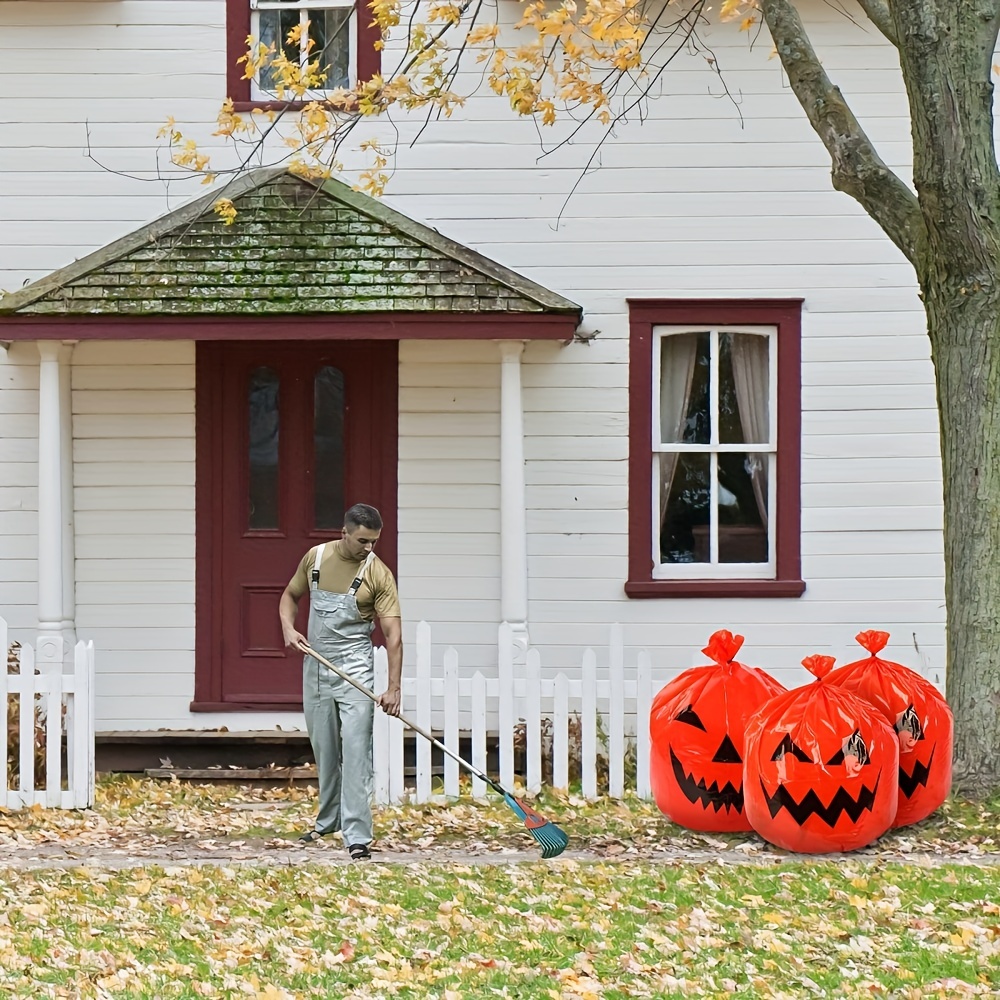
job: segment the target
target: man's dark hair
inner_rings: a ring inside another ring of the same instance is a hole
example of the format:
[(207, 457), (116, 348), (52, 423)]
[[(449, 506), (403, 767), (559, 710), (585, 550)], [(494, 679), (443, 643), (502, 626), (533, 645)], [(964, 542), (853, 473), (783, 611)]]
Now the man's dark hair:
[(378, 510), (372, 506), (362, 503), (357, 503), (347, 510), (344, 517), (345, 528), (352, 529), (363, 526), (371, 530), (381, 530), (383, 526), (382, 519)]

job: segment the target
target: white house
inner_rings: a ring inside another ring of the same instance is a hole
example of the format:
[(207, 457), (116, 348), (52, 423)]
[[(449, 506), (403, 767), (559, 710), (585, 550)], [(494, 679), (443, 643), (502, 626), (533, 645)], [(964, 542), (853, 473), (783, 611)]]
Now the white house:
[[(892, 632), (895, 655), (942, 684), (944, 612), (940, 466), (932, 366), (912, 270), (855, 202), (831, 189), (828, 160), (764, 42), (727, 25), (705, 27), (715, 61), (683, 56), (665, 75), (643, 118), (620, 126), (583, 173), (601, 131), (594, 127), (543, 158), (534, 122), (513, 118), (505, 100), (479, 91), (452, 120), (372, 122), (371, 136), (400, 136), (387, 195), (377, 202), (334, 180), (320, 187), (264, 165), (227, 188), (240, 213), (227, 228), (210, 211), (217, 192), (169, 179), (155, 131), (172, 115), (226, 162), (227, 152), (210, 133), (224, 97), (246, 109), (262, 96), (234, 70), (246, 34), (270, 30), (278, 0), (0, 0), (0, 288), (0, 537), (0, 613), (50, 661), (74, 635), (95, 640), (98, 730), (299, 727), (297, 665), (281, 648), (276, 599), (304, 549), (338, 529), (344, 505), (361, 499), (380, 506), (387, 522), (380, 553), (398, 571), (407, 641), (420, 618), (431, 623), (435, 646), (456, 645), (465, 667), (495, 668), (497, 624), (508, 620), (549, 670), (577, 668), (583, 646), (603, 647), (611, 622), (623, 624), (627, 659), (645, 647), (660, 668), (686, 669), (717, 627), (745, 634), (744, 660), (798, 683), (802, 656), (819, 651), (855, 658), (854, 633), (871, 626)], [(801, 4), (822, 58), (888, 163), (906, 174), (909, 139), (906, 105), (890, 45), (827, 3)], [(369, 72), (379, 64), (365, 20), (335, 0), (304, 5), (317, 25), (353, 18), (337, 73)], [(519, 4), (498, 0), (501, 20), (516, 21)]]

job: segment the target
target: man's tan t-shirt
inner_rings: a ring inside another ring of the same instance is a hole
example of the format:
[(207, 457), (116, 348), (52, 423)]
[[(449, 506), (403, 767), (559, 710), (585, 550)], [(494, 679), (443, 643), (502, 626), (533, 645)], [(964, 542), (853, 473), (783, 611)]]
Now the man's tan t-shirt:
[[(389, 568), (376, 556), (369, 565), (356, 595), (359, 612), (364, 620), (371, 621), (375, 618), (402, 617), (396, 584)], [(342, 594), (348, 591), (364, 561), (350, 559), (343, 556), (336, 541), (331, 541), (325, 546), (318, 584), (320, 589)], [(316, 547), (308, 551), (301, 561), (289, 585), (291, 595), (298, 601), (310, 590), (311, 572), (315, 563)]]

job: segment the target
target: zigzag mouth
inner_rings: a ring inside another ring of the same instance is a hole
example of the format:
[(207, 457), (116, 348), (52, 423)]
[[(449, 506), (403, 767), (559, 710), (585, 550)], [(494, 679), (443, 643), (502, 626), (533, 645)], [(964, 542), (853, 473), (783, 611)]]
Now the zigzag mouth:
[(800, 827), (813, 815), (820, 817), (832, 830), (844, 812), (849, 816), (852, 822), (856, 822), (863, 812), (871, 812), (877, 794), (881, 773), (880, 771), (874, 786), (871, 790), (863, 784), (856, 800), (843, 787), (839, 788), (830, 803), (825, 806), (815, 791), (810, 789), (798, 803), (784, 785), (779, 784), (773, 796), (769, 793), (762, 779), (760, 783), (772, 818), (784, 807)]
[(899, 769), (899, 788), (906, 798), (910, 798), (919, 787), (926, 786), (936, 750), (935, 746), (926, 765), (919, 761), (914, 762), (911, 775), (905, 772), (901, 763)]
[(671, 747), (670, 756), (674, 775), (678, 785), (688, 800), (693, 804), (699, 802), (706, 810), (711, 806), (717, 814), (723, 808), (742, 813), (744, 801), (742, 786), (738, 789), (728, 782), (720, 789), (717, 782), (713, 781), (711, 785), (707, 785), (705, 779), (696, 780), (692, 775), (687, 773)]

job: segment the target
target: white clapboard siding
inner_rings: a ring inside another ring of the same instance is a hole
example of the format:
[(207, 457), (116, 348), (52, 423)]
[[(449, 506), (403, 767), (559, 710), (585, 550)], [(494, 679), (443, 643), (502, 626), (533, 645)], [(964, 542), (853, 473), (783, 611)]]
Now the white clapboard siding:
[[(74, 433), (79, 438), (142, 438), (147, 439), (193, 437), (194, 433), (193, 401), (188, 413), (138, 413), (134, 415), (122, 414), (80, 414), (74, 417)], [(122, 420), (122, 416), (128, 416), (128, 420)]]
[[(403, 115), (368, 123), (366, 135), (395, 144), (394, 174), (385, 202), (581, 304), (591, 343), (527, 343), (521, 365), (530, 586), (529, 627), (541, 674), (582, 669), (582, 645), (604, 648), (609, 622), (623, 621), (630, 647), (648, 646), (653, 667), (703, 645), (715, 627), (740, 625), (762, 649), (837, 648), (860, 627), (888, 625), (936, 651), (942, 635), (940, 456), (932, 368), (913, 271), (860, 207), (830, 186), (829, 161), (770, 53), (768, 41), (750, 47), (737, 25), (705, 24), (702, 29), (738, 105), (723, 97), (723, 83), (700, 55), (676, 60), (641, 120), (623, 124), (602, 148), (599, 169), (583, 172), (602, 129), (585, 126), (573, 144), (541, 159), (536, 124), (512, 115), (505, 101), (481, 89), (446, 123)], [(803, 297), (803, 563), (808, 590), (798, 601), (627, 600), (629, 323), (626, 299)], [(171, 114), (226, 164), (219, 140), (210, 138), (224, 82), (224, 0), (158, 0), (112, 3), (0, 3), (0, 80), (16, 98), (0, 126), (6, 169), (0, 195), (0, 288), (16, 288), (205, 192), (197, 183), (164, 185), (121, 175), (155, 176), (156, 129)], [(157, 669), (189, 678), (174, 698), (101, 695), (100, 718), (189, 727), (193, 666), (195, 344), (188, 342), (83, 341), (74, 348), (72, 363), (78, 624), (106, 650), (135, 656), (136, 690)], [(454, 646), (462, 679), (496, 670), (499, 572), (499, 351), (492, 341), (401, 342), (397, 537), (408, 677), (415, 667), (415, 620), (428, 619), (437, 643)], [(876, 33), (818, 0), (800, 5), (819, 52), (889, 163), (908, 177), (910, 130), (894, 49)], [(0, 557), (13, 564), (4, 583), (19, 586), (36, 557), (37, 351), (27, 342), (0, 353)], [(34, 595), (23, 586), (9, 620), (34, 624)], [(40, 32), (53, 59), (40, 80), (36, 64)], [(477, 87), (479, 68), (469, 62), (456, 85)], [(562, 119), (545, 137), (554, 146), (575, 124)], [(499, 5), (508, 38), (517, 5)], [(110, 171), (84, 156), (88, 129), (94, 154)], [(136, 598), (118, 606), (116, 583)], [(385, 58), (401, 51), (398, 32)]]
[[(95, 657), (94, 643), (79, 641), (73, 649), (69, 671), (36, 668), (35, 651), (29, 642), (20, 643), (18, 673), (10, 673), (6, 667), (0, 676), (0, 808), (15, 809), (30, 807), (84, 809), (93, 806), (95, 786), (95, 715), (94, 711)], [(18, 697), (18, 780), (16, 789), (10, 789), (8, 761), (12, 751), (8, 729), (8, 698)], [(40, 787), (35, 764), (35, 725), (44, 728), (44, 778)], [(0, 650), (6, 657), (9, 641), (8, 622), (0, 616)], [(64, 738), (67, 755), (66, 774), (61, 770)]]
[[(939, 427), (937, 410), (926, 406), (907, 409), (902, 406), (880, 410), (871, 410), (869, 401), (854, 409), (848, 408), (844, 400), (831, 398), (826, 402), (826, 406), (843, 405), (842, 409), (817, 409), (804, 411), (802, 415), (802, 433), (810, 439), (824, 435), (834, 435), (840, 438), (862, 440), (876, 427), (881, 434), (913, 434), (936, 435)], [(836, 395), (834, 390), (830, 390), (831, 396)]]

